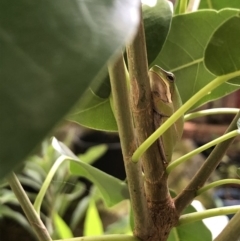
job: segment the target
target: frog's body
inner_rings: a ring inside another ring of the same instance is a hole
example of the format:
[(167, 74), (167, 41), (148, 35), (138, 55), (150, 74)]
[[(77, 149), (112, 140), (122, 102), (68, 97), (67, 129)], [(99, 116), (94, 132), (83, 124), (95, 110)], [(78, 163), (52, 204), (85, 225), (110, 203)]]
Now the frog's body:
[[(164, 123), (182, 104), (181, 99), (177, 88), (175, 82), (175, 76), (171, 73), (164, 70), (158, 66), (153, 66), (149, 71), (149, 75), (152, 95), (154, 111), (154, 119), (155, 129), (160, 128), (158, 127)], [(167, 165), (171, 161), (172, 157), (173, 150), (176, 144), (180, 139), (182, 135), (183, 129), (183, 116), (175, 123), (165, 132), (163, 134), (159, 139), (159, 145), (160, 153), (164, 162)]]

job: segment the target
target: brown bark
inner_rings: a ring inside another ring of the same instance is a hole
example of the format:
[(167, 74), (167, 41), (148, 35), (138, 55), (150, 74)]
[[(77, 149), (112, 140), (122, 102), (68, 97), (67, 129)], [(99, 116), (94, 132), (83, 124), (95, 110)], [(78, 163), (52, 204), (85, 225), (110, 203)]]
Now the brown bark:
[[(149, 223), (153, 224), (149, 229), (148, 236), (146, 237), (140, 236), (135, 230), (134, 234), (141, 239), (145, 241), (166, 241), (170, 231), (176, 224), (178, 220), (178, 215), (175, 209), (174, 202), (170, 196), (167, 183), (166, 166), (160, 154), (158, 143), (156, 141), (143, 155), (141, 159), (144, 175), (144, 184), (148, 210), (150, 215)], [(137, 141), (139, 145), (147, 139), (155, 130), (154, 123), (152, 96), (149, 82), (145, 40), (143, 25), (141, 22), (136, 37), (132, 43), (127, 48), (128, 64), (130, 79), (130, 86), (131, 108)]]

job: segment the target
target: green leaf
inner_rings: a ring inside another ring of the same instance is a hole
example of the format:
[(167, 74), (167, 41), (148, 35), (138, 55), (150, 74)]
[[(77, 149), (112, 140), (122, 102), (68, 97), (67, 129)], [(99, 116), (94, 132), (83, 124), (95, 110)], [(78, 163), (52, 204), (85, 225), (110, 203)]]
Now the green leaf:
[(100, 145), (94, 146), (90, 148), (83, 154), (79, 155), (79, 157), (82, 161), (86, 163), (91, 164), (94, 162), (106, 153), (108, 147), (106, 146), (108, 145), (102, 144)]
[(158, 54), (160, 52), (168, 34), (171, 22), (172, 17), (172, 13), (169, 1), (163, 0), (158, 0), (155, 6), (151, 7), (147, 5), (143, 5), (143, 17), (145, 30), (146, 44), (148, 57), (148, 61), (149, 65), (154, 61)]
[[(154, 63), (169, 71), (173, 72), (176, 76), (176, 81), (183, 103), (184, 103), (204, 86), (217, 77), (210, 73), (204, 65), (204, 52), (209, 40), (218, 27), (232, 17), (236, 15), (238, 11), (229, 9), (218, 12), (210, 10), (200, 11), (192, 13), (174, 16), (172, 21), (172, 25), (167, 39), (161, 52), (158, 56)], [(226, 83), (215, 89), (210, 95), (207, 95), (198, 102), (193, 108), (194, 108), (207, 102), (224, 96), (238, 89), (238, 87)]]
[(129, 199), (129, 194), (127, 184), (124, 182), (106, 173), (105, 173), (98, 169), (82, 161), (71, 152), (71, 150), (62, 143), (58, 141), (54, 137), (53, 142), (54, 148), (62, 155), (71, 161), (70, 164), (70, 170), (72, 174), (84, 177), (88, 179), (95, 184), (98, 188), (104, 200), (108, 206), (112, 206), (116, 204), (125, 199)]
[[(72, 112), (68, 117), (69, 120), (73, 121), (82, 125), (93, 129), (109, 131), (118, 131), (117, 125), (111, 106), (110, 94), (111, 90), (109, 77), (107, 76), (99, 86), (99, 81), (94, 81), (89, 89), (85, 93), (81, 100), (76, 106)], [(172, 15), (171, 9), (168, 1), (164, 0), (158, 0), (156, 5), (154, 7), (150, 7), (146, 5), (143, 6), (143, 15), (145, 30), (147, 50), (148, 56), (148, 64), (152, 63), (160, 51), (166, 39), (170, 26)], [(126, 75), (128, 75), (127, 68), (126, 70)]]
[[(98, 80), (95, 80), (91, 83), (90, 88), (91, 92), (95, 93), (93, 94), (95, 95), (101, 99), (105, 99), (109, 97), (111, 92), (111, 88), (109, 75), (108, 74), (100, 84)], [(108, 71), (106, 67), (106, 69), (106, 74)]]
[(240, 1), (238, 0), (230, 0), (232, 1), (226, 0), (201, 0), (200, 3), (199, 9), (205, 9), (209, 8), (212, 9), (219, 10), (223, 8), (235, 8), (239, 9), (240, 7)]
[[(231, 18), (222, 24), (216, 31), (211, 38), (205, 52), (205, 64), (209, 71), (218, 76), (228, 74), (232, 72), (238, 71), (240, 68), (240, 57), (239, 59), (240, 53), (240, 18), (239, 14)], [(240, 86), (240, 76), (229, 81), (229, 82)]]
[(132, 38), (138, 23), (138, 18), (139, 1), (115, 0), (90, 1), (86, 0), (55, 0), (33, 3), (26, 0), (13, 0), (10, 5), (8, 0), (1, 0), (0, 5), (0, 44), (1, 48), (0, 75), (1, 82), (0, 95), (0, 114), (1, 118), (0, 133), (0, 179), (4, 176), (25, 158), (70, 109), (77, 101), (94, 78), (100, 82), (107, 75), (103, 68), (110, 57), (128, 41)]
[(99, 189), (100, 193), (101, 193), (104, 200), (108, 206), (112, 206), (116, 204), (125, 199), (129, 198), (128, 188), (126, 184), (122, 181), (87, 164), (78, 160), (80, 161), (71, 162), (70, 165), (70, 169), (71, 173), (75, 175), (84, 177), (88, 179), (96, 185)]
[(63, 239), (72, 238), (74, 237), (72, 232), (71, 230), (65, 222), (58, 214), (59, 213), (54, 213), (53, 215), (53, 219), (54, 225), (58, 234), (59, 238)]
[[(207, 227), (206, 227), (202, 221), (198, 221), (196, 222), (187, 224), (175, 227), (171, 231), (167, 241), (177, 241), (181, 240), (188, 241), (212, 241), (212, 237), (211, 233)], [(196, 212), (196, 209), (191, 205), (185, 209), (184, 214), (195, 212)]]
[(95, 202), (95, 199), (93, 198), (92, 197), (88, 207), (84, 224), (84, 232), (83, 230), (84, 236), (101, 235), (104, 233), (102, 222), (99, 215)]
[(40, 211), (43, 200), (48, 188), (49, 188), (51, 182), (55, 174), (59, 168), (60, 166), (65, 160), (61, 155), (55, 162), (48, 173), (42, 185), (41, 184), (41, 189), (40, 189), (36, 198), (34, 202), (34, 207), (39, 216), (40, 215)]
[(100, 130), (116, 131), (118, 130), (116, 121), (111, 108), (110, 103), (110, 99), (108, 98), (102, 98), (98, 96), (89, 88), (85, 93), (83, 98), (87, 98), (89, 100), (87, 104), (88, 105), (83, 104), (80, 100), (79, 105), (76, 106), (74, 110), (67, 118), (70, 120), (90, 128)]

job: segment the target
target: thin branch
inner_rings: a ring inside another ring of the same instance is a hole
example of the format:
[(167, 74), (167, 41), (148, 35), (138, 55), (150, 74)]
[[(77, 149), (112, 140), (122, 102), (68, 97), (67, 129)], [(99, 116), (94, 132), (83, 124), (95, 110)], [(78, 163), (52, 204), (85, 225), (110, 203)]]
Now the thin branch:
[(14, 173), (11, 173), (7, 178), (7, 180), (12, 190), (16, 196), (28, 220), (30, 224), (33, 228), (37, 236), (40, 241), (52, 241), (52, 240), (46, 228), (38, 215), (29, 199), (21, 185), (17, 177)]
[(185, 115), (184, 118), (185, 121), (188, 121), (195, 118), (202, 117), (208, 115), (212, 115), (233, 114), (237, 114), (239, 110), (238, 108), (210, 108), (212, 109), (203, 110), (195, 112), (190, 113)]
[[(111, 235), (106, 235), (85, 237), (81, 237), (65, 239), (63, 240), (66, 241), (139, 241), (139, 239), (131, 235), (124, 235), (118, 234), (115, 234)], [(53, 240), (56, 241), (63, 241), (62, 239), (58, 240)]]
[[(207, 218), (224, 215), (232, 214), (236, 213), (240, 209), (240, 205), (236, 205), (232, 206), (222, 207), (205, 210), (182, 215), (179, 220), (178, 226), (194, 222)], [(230, 239), (231, 241), (233, 240), (231, 239)]]
[(167, 168), (167, 172), (168, 174), (179, 165), (187, 161), (193, 156), (198, 154), (204, 151), (205, 150), (209, 149), (209, 148), (218, 144), (228, 139), (235, 137), (240, 134), (238, 130), (235, 130), (230, 132), (226, 134), (225, 134), (220, 137), (213, 140), (214, 141), (209, 142), (202, 146), (198, 148), (197, 148), (190, 152), (182, 156), (170, 164)]
[[(178, 212), (179, 213), (181, 213), (186, 206), (193, 200), (197, 193), (198, 189), (200, 189), (204, 184), (214, 170), (215, 170), (217, 166), (221, 161), (226, 151), (231, 144), (235, 138), (231, 138), (217, 145), (211, 153), (200, 169), (193, 178), (190, 182), (188, 186), (175, 198), (175, 205)], [(235, 117), (230, 125), (227, 130), (226, 133), (228, 133), (236, 129), (238, 119), (240, 118), (240, 111)]]
[(127, 83), (127, 79), (125, 69), (124, 61), (122, 55), (114, 64), (110, 63), (108, 67), (112, 91), (114, 111), (118, 126), (118, 129), (120, 137), (122, 150), (129, 188), (131, 203), (133, 209), (134, 217), (134, 224), (135, 228), (134, 233), (136, 236), (141, 238), (145, 240), (148, 234), (150, 226), (146, 200), (144, 192), (144, 188), (142, 175), (141, 162), (137, 163), (133, 163), (131, 160), (131, 157), (136, 148), (136, 141), (133, 127), (132, 118), (129, 105), (129, 99)]
[[(223, 135), (227, 128), (228, 128), (229, 124), (223, 124), (219, 125), (213, 124), (206, 124), (199, 122), (185, 122), (184, 125), (184, 132), (183, 136), (184, 138), (193, 139), (198, 142), (205, 143), (211, 141), (212, 136), (219, 136)], [(238, 135), (235, 139), (240, 140), (240, 138)], [(211, 133), (211, 135), (208, 134)]]
[(208, 191), (210, 189), (214, 188), (218, 186), (229, 184), (236, 184), (240, 185), (240, 180), (238, 179), (221, 179), (223, 180), (219, 180), (206, 185), (198, 190), (197, 193), (197, 195), (199, 195), (203, 193), (204, 192)]

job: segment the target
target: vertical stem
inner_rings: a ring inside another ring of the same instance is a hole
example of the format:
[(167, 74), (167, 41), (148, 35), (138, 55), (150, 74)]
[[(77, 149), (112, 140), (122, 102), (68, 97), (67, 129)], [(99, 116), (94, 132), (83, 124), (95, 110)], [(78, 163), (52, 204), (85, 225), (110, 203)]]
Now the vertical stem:
[[(141, 21), (136, 37), (132, 43), (127, 47), (128, 64), (130, 77), (130, 86), (131, 108), (133, 115), (134, 123), (139, 144), (143, 143), (155, 130), (153, 119), (153, 113), (151, 93), (149, 80), (148, 73), (148, 68), (145, 39), (143, 22)], [(167, 187), (166, 178), (163, 182), (163, 178), (165, 172), (165, 168), (161, 159), (156, 141), (142, 156), (142, 161), (145, 177), (145, 188), (147, 199), (151, 201), (161, 201), (165, 199), (167, 194)]]
[[(160, 150), (156, 141), (143, 155), (141, 159), (145, 176), (145, 190), (149, 212), (153, 223), (150, 240), (166, 241), (170, 231), (177, 222), (178, 218), (173, 201), (170, 196), (168, 189), (166, 168), (160, 154)], [(139, 144), (143, 143), (155, 130), (154, 122), (152, 98), (150, 84), (148, 74), (148, 66), (147, 59), (145, 38), (143, 22), (141, 17), (141, 22), (135, 39), (127, 48), (128, 63), (130, 78), (130, 86), (131, 106), (133, 117), (134, 126), (136, 130), (136, 133)]]
[(40, 241), (52, 241), (52, 240), (46, 228), (35, 210), (27, 195), (21, 185), (17, 177), (14, 173), (12, 173), (8, 176), (7, 180), (12, 190), (16, 196), (28, 220), (30, 224), (33, 228), (39, 240)]
[(211, 0), (207, 0), (207, 2), (208, 8), (213, 9), (212, 2)]
[(200, 0), (189, 0), (188, 7), (187, 8), (187, 12), (193, 12), (198, 10), (200, 4)]
[(129, 188), (131, 203), (133, 209), (134, 217), (134, 235), (144, 240), (148, 237), (150, 224), (145, 195), (142, 174), (141, 166), (141, 162), (137, 163), (133, 163), (131, 160), (131, 157), (136, 148), (136, 141), (133, 127), (132, 118), (129, 105), (129, 95), (127, 85), (127, 79), (125, 71), (125, 67), (122, 55), (114, 64), (110, 63), (108, 67), (112, 91), (114, 111), (117, 122), (119, 134), (120, 137), (122, 150)]
[(187, 4), (188, 0), (179, 0), (179, 14), (185, 13), (186, 12)]

